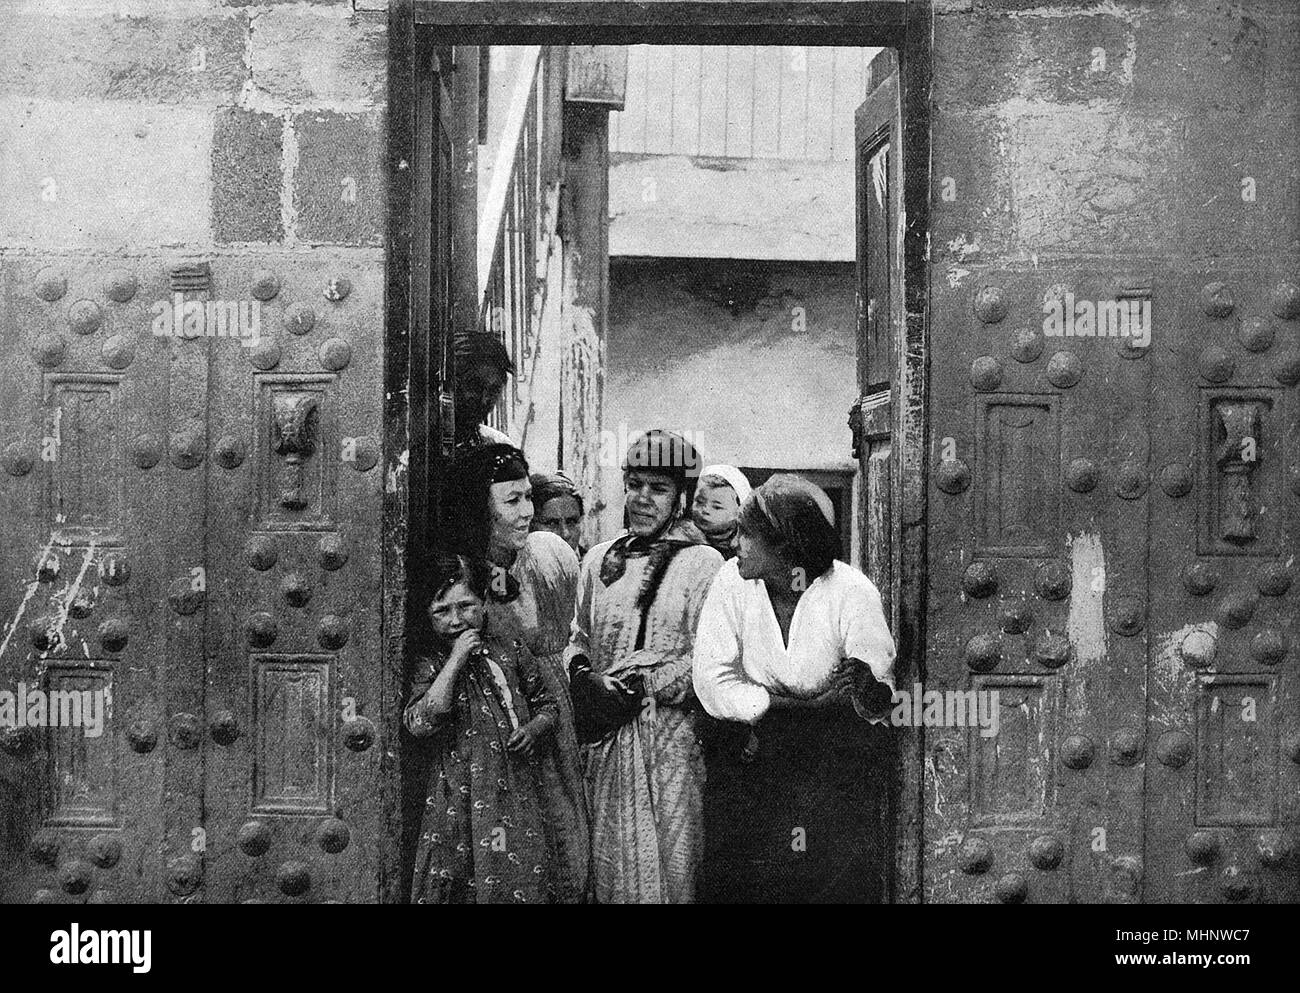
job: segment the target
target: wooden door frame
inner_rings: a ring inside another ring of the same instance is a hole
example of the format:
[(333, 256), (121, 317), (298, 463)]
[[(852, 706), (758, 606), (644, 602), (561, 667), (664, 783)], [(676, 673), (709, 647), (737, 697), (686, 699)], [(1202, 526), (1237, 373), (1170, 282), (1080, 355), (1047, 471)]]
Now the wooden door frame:
[[(901, 504), (900, 599), (898, 641), (900, 684), (924, 678), (926, 599), (926, 503), (930, 426), (928, 396), (928, 247), (930, 183), (930, 76), (933, 0), (747, 0), (743, 2), (675, 0), (389, 0), (386, 273), (382, 623), (381, 790), (388, 836), (380, 841), (380, 891), (387, 902), (400, 895), (401, 782), (397, 743), (407, 651), (406, 597), (409, 516), (406, 464), (410, 454), (411, 428), (407, 395), (412, 308), (414, 215), (416, 34), (436, 29), (439, 44), (609, 44), (670, 43), (890, 47), (898, 52), (903, 155), (903, 288), (905, 324), (899, 350), (899, 393), (893, 432), (900, 445)], [(899, 758), (891, 790), (889, 900), (918, 903), (922, 895), (924, 729), (899, 730)]]

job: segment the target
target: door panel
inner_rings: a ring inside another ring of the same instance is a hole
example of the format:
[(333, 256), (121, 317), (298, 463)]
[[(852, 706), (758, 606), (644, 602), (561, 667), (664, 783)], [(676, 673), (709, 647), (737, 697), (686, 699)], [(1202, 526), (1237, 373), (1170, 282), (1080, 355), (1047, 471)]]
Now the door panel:
[[(1031, 271), (975, 271), (961, 286), (936, 288), (937, 312), (953, 316), (935, 330), (932, 396), (947, 398), (933, 409), (927, 690), (999, 689), (1001, 728), (991, 739), (970, 728), (927, 729), (927, 897), (937, 901), (1290, 901), (1296, 898), (1292, 858), (1297, 815), (1294, 557), (1297, 411), (1295, 354), (1271, 343), (1289, 327), (1271, 308), (1290, 293), (1252, 273), (1210, 272), (1192, 278), (1043, 265)], [(1125, 336), (1056, 337), (1043, 334), (1054, 300), (1067, 307), (1118, 301), (1150, 309), (1151, 347), (1137, 350)]]
[(167, 898), (168, 863), (189, 848), (189, 829), (199, 824), (198, 779), (182, 758), (169, 763), (167, 713), (193, 706), (186, 693), (201, 692), (201, 679), (179, 675), (202, 658), (169, 621), (167, 580), (176, 561), (202, 558), (203, 474), (191, 471), (202, 448), (205, 360), (186, 350), (197, 344), (151, 334), (151, 302), (173, 300), (167, 275), (159, 266), (149, 274), (60, 258), (5, 262), (0, 306), (2, 423), (0, 490), (0, 617), (0, 692), (90, 690), (92, 706), (103, 700), (103, 728), (35, 727), (0, 729), (0, 899), (10, 902), (154, 901)]
[[(111, 701), (100, 737), (74, 728), (0, 730), (0, 899), (10, 902), (305, 900), (374, 900), (377, 890), (379, 728), (369, 719), (378, 709), (380, 434), (380, 267), (269, 257), (172, 265), (161, 259), (84, 265), (64, 259), (5, 263), (2, 323), (4, 339), (0, 506), (6, 524), (0, 570), (0, 689), (102, 690)], [(208, 334), (154, 335), (154, 325), (177, 304), (195, 304)], [(245, 330), (258, 307), (261, 344), (210, 335), (220, 307)]]
[(377, 270), (345, 270), (349, 291), (341, 297), (329, 274), (312, 264), (267, 259), (267, 264), (224, 265), (216, 284), (221, 299), (237, 299), (272, 275), (282, 288), (261, 304), (264, 343), (252, 349), (215, 341), (211, 352), (213, 460), (209, 464), (209, 573), (206, 672), (206, 826), (209, 837), (207, 899), (225, 902), (293, 898), (350, 902), (376, 900), (379, 837), (378, 667), (380, 628), (376, 599), (381, 579), (379, 521), (380, 351), (368, 318), (379, 310), (382, 291)]
[(857, 324), (859, 397), (849, 415), (860, 472), (859, 523), (861, 538), (861, 566), (878, 586), (891, 630), (897, 632), (897, 594), (899, 583), (896, 506), (896, 454), (892, 443), (896, 404), (897, 344), (903, 329), (903, 296), (901, 290), (901, 233), (898, 229), (902, 188), (900, 140), (901, 124), (896, 53), (887, 49), (875, 56), (868, 70), (866, 99), (855, 113), (855, 174), (857, 269)]
[(1294, 849), (1300, 816), (1300, 687), (1297, 683), (1296, 551), (1300, 548), (1299, 405), (1295, 383), (1300, 371), (1294, 350), (1295, 320), (1285, 303), (1300, 294), (1285, 288), (1289, 274), (1279, 267), (1272, 271), (1209, 269), (1181, 281), (1170, 303), (1175, 320), (1156, 324), (1169, 337), (1154, 373), (1159, 404), (1153, 423), (1152, 630), (1159, 633), (1152, 649), (1152, 689), (1148, 714), (1149, 816), (1147, 843), (1147, 900), (1185, 902), (1256, 901), (1294, 904), (1300, 897)]

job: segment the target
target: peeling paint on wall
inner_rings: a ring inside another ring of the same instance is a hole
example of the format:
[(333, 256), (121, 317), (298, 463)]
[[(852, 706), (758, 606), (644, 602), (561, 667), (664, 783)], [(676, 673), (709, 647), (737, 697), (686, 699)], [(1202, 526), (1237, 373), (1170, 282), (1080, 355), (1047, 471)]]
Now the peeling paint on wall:
[(1077, 661), (1082, 664), (1103, 660), (1106, 655), (1106, 632), (1103, 606), (1106, 578), (1104, 553), (1100, 534), (1085, 533), (1067, 538), (1072, 564), (1072, 583), (1067, 630), (1069, 639), (1075, 649)]
[(1214, 668), (1213, 653), (1219, 637), (1219, 627), (1215, 621), (1188, 624), (1177, 630), (1161, 634), (1156, 638), (1150, 670), (1151, 677), (1155, 684), (1149, 698), (1153, 710), (1150, 717), (1154, 725), (1181, 726), (1186, 715), (1191, 714), (1197, 691), (1197, 672), (1184, 657), (1184, 651), (1198, 659), (1207, 661), (1203, 671), (1213, 674)]

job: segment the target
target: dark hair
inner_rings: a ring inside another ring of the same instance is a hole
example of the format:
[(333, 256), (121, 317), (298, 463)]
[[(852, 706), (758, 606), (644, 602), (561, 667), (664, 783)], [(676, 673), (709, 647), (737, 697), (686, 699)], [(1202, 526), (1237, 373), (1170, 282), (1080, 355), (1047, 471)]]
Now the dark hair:
[(824, 574), (843, 553), (839, 532), (826, 515), (831, 501), (820, 488), (801, 477), (789, 474), (779, 474), (771, 477), (751, 494), (741, 508), (738, 520), (739, 530), (760, 538), (795, 566), (803, 569), (810, 580)]
[(499, 477), (511, 480), (528, 477), (528, 466), (523, 451), (507, 443), (496, 443), (479, 447), (458, 455), (449, 466), (443, 504), (443, 521), (448, 533), (447, 547), (454, 552), (476, 558), (485, 558), (491, 532), (491, 519), (489, 493), (490, 487)]
[(667, 477), (675, 484), (679, 498), (684, 495), (687, 507), (693, 501), (696, 484), (705, 460), (691, 442), (677, 433), (652, 428), (636, 438), (629, 447), (621, 464), (625, 481), (630, 472), (650, 473)]
[(463, 584), (476, 596), (486, 602), (491, 581), (491, 571), (487, 561), (464, 555), (441, 553), (435, 559), (431, 589), (430, 604), (456, 585)]
[(580, 514), (585, 513), (584, 502), (573, 481), (565, 474), (561, 472), (553, 473), (535, 473), (530, 476), (534, 504), (539, 513), (546, 502), (556, 498), (571, 497), (578, 503)]
[(453, 336), (452, 351), (457, 373), (462, 372), (475, 363), (482, 362), (491, 363), (504, 377), (515, 372), (514, 364), (504, 344), (494, 335), (481, 332), (467, 333)]

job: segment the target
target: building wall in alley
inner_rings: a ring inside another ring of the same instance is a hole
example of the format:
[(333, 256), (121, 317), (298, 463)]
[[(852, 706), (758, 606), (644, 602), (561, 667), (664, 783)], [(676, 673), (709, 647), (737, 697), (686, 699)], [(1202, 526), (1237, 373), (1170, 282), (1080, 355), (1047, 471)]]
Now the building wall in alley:
[[(603, 434), (614, 448), (617, 440), (655, 426), (687, 432), (708, 460), (756, 468), (854, 470), (846, 413), (856, 397), (853, 265), (841, 263), (621, 259), (613, 261)], [(618, 473), (607, 473), (601, 537), (610, 537), (622, 523)]]
[(732, 258), (747, 257), (798, 260), (851, 261), (854, 257), (852, 204), (853, 170), (853, 115), (865, 92), (865, 69), (876, 49), (773, 46), (641, 46), (629, 47), (627, 107), (611, 116), (611, 255), (619, 256)]
[[(707, 458), (750, 467), (854, 470), (846, 413), (855, 399), (853, 156), (854, 111), (864, 98), (871, 49), (740, 46), (632, 46), (629, 51), (627, 109), (611, 115), (610, 246), (613, 263), (604, 429), (606, 438), (657, 424), (697, 434)], [(601, 536), (609, 536), (621, 524), (618, 473), (603, 474)]]

